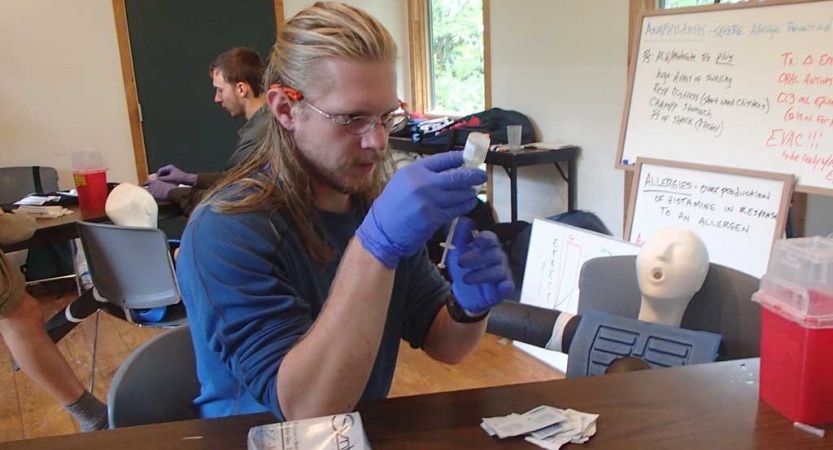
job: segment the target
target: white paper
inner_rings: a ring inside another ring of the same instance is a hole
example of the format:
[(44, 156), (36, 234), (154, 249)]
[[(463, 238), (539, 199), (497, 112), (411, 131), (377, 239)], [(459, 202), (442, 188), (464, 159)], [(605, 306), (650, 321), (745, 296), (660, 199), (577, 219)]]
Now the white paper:
[(36, 218), (42, 218), (46, 219), (51, 218), (55, 218), (72, 213), (72, 211), (61, 206), (45, 206), (23, 205), (13, 211), (17, 214), (24, 214)]
[(44, 196), (30, 195), (14, 203), (14, 205), (22, 206), (23, 205), (42, 205), (48, 202), (53, 201), (59, 201), (61, 198), (58, 196)]
[(531, 436), (537, 439), (545, 439), (549, 437), (561, 434), (570, 433), (577, 431), (572, 427), (568, 421), (565, 421), (536, 431), (531, 434)]
[(503, 438), (522, 435), (544, 428), (565, 420), (567, 418), (558, 409), (544, 405), (542, 405), (523, 414), (502, 418), (492, 418), (484, 419), (484, 422), (495, 431), (499, 438)]
[(490, 437), (496, 435), (496, 432), (490, 427), (485, 423), (487, 422), (483, 422), (481, 423), (481, 427)]
[(596, 432), (596, 421), (600, 415), (587, 413), (571, 409), (564, 410), (546, 405), (542, 405), (523, 414), (512, 413), (506, 416), (491, 417), (482, 419), (481, 427), (491, 436), (496, 436), (501, 439), (514, 436), (526, 435), (525, 440), (542, 448), (558, 450), (566, 443), (582, 444), (588, 441)]

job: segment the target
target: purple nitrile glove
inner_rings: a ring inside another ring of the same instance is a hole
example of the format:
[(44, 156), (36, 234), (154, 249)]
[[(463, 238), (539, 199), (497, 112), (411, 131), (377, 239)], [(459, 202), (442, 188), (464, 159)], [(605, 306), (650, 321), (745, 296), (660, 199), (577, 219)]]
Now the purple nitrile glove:
[(376, 199), (356, 233), (364, 248), (388, 268), (395, 269), (400, 259), (417, 253), (441, 225), (472, 210), (477, 204), (475, 187), (487, 181), (486, 172), (479, 169), (462, 168), (463, 158), (461, 150), (434, 155), (421, 159), (398, 170), (394, 175), (380, 196)]
[(176, 184), (184, 184), (193, 186), (197, 181), (197, 174), (188, 173), (183, 171), (172, 164), (161, 167), (156, 173), (158, 180)]
[(144, 186), (148, 191), (156, 200), (161, 201), (167, 201), (169, 200), (168, 196), (172, 189), (176, 188), (178, 185), (158, 180), (153, 180), (145, 183)]
[(452, 241), (454, 249), (450, 250), (447, 257), (448, 272), (452, 280), (452, 290), (460, 306), (469, 313), (480, 314), (492, 308), (513, 292), (515, 288), (507, 257), (496, 235), (488, 230), (473, 236), (472, 232), (474, 221), (466, 217), (461, 217), (458, 221)]

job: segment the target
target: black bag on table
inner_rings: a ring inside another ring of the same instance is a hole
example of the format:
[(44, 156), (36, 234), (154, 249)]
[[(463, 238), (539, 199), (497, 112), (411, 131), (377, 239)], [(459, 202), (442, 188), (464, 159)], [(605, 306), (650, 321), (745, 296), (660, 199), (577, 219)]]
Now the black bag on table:
[(477, 132), (489, 134), (492, 144), (504, 144), (508, 142), (507, 125), (522, 125), (521, 144), (537, 141), (534, 128), (530, 120), (523, 114), (517, 111), (492, 108), (487, 110), (466, 116), (459, 119), (451, 126), (435, 132), (421, 135), (418, 142), (423, 145), (455, 147), (463, 147), (470, 133)]

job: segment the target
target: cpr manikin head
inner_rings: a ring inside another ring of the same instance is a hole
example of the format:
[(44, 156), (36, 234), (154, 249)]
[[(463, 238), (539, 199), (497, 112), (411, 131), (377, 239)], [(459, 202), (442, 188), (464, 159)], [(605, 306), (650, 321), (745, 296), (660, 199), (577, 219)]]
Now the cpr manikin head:
[(637, 279), (642, 296), (639, 320), (679, 327), (683, 315), (692, 297), (703, 285), (709, 268), (708, 252), (702, 240), (692, 231), (679, 228), (666, 228), (656, 233), (646, 240), (636, 258)]
[(122, 183), (113, 189), (108, 196), (105, 207), (106, 214), (115, 225), (123, 226), (157, 228), (158, 207), (156, 202), (150, 193), (145, 189), (136, 185), (126, 183)]

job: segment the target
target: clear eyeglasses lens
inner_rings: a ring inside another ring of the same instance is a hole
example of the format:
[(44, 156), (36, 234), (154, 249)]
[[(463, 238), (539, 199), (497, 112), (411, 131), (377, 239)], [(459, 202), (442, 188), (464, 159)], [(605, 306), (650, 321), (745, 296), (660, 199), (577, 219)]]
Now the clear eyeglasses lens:
[[(372, 130), (379, 123), (373, 118), (365, 116), (360, 116), (356, 117), (353, 117), (345, 126), (348, 133), (356, 135), (362, 135)], [(407, 122), (408, 117), (404, 114), (393, 114), (386, 119), (381, 123), (389, 133), (395, 132), (403, 129)]]

